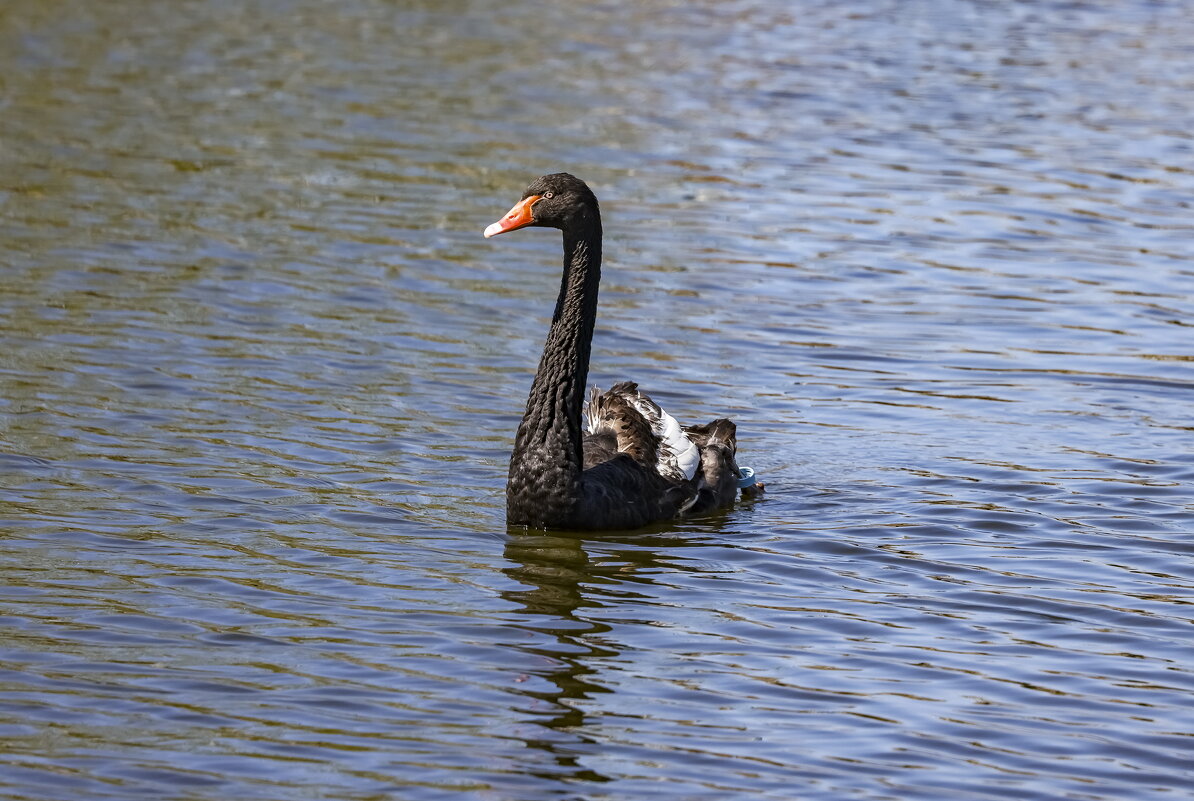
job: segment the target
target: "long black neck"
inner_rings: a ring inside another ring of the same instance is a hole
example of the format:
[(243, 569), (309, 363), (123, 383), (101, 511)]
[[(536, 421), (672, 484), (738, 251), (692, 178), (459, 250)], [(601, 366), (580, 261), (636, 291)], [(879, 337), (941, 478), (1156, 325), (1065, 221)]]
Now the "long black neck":
[(517, 433), (508, 486), (508, 514), (510, 522), (536, 524), (553, 522), (538, 516), (570, 516), (580, 498), (580, 477), (583, 467), (581, 413), (590, 358), (591, 341), (595, 323), (600, 277), (602, 231), (599, 215), (594, 211), (563, 231), (564, 263), (560, 292), (539, 367), (530, 391), (525, 414)]

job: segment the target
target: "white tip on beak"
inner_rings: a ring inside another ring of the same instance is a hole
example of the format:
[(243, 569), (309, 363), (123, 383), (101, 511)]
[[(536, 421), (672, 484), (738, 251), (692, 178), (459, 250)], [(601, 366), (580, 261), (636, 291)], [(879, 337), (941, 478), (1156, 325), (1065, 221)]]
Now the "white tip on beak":
[(503, 231), (500, 221), (492, 224), (485, 228), (484, 233), (484, 238), (489, 238)]

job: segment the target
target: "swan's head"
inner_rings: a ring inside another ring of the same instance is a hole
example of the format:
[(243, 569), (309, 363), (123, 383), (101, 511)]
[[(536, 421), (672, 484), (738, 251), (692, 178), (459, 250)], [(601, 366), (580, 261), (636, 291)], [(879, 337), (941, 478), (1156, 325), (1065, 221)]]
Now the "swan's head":
[(486, 238), (528, 226), (542, 226), (563, 229), (594, 224), (599, 218), (598, 203), (593, 193), (583, 181), (568, 173), (554, 173), (537, 178), (524, 192), (520, 201), (502, 218), (485, 229), (484, 234)]

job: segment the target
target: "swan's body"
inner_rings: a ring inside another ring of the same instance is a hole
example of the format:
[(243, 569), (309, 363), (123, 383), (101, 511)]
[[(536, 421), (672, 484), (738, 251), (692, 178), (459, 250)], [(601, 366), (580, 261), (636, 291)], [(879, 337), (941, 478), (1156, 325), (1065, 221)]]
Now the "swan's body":
[(548, 337), (515, 440), (507, 489), (507, 519), (510, 524), (549, 529), (628, 529), (728, 504), (737, 497), (740, 474), (736, 461), (735, 425), (723, 418), (704, 425), (683, 428), (631, 382), (619, 383), (603, 394), (594, 389), (585, 403), (585, 390), (600, 278), (602, 233), (598, 202), (585, 183), (565, 172), (541, 177), (531, 185), (508, 214), (485, 230), (486, 237), (532, 225), (555, 227), (563, 231), (564, 267), (561, 288)]

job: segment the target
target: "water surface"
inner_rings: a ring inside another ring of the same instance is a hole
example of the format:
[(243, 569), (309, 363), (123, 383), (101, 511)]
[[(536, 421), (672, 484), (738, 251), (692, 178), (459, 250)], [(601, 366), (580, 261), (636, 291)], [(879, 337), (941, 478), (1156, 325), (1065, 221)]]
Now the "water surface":
[[(43, 4), (10, 0), (0, 12), (0, 556), (0, 794), (9, 799), (776, 799), (1174, 799), (1194, 796), (1192, 417), (1194, 18), (1180, 2), (613, 2), (605, 3), (145, 2)], [(718, 515), (635, 533), (574, 537), (507, 531), (502, 503), (506, 460), (558, 287), (559, 235), (532, 229), (487, 242), (479, 235), (539, 173), (566, 169), (588, 179), (604, 202), (607, 259), (591, 380), (637, 380), (681, 419), (736, 418), (743, 460), (767, 480), (769, 496)]]

